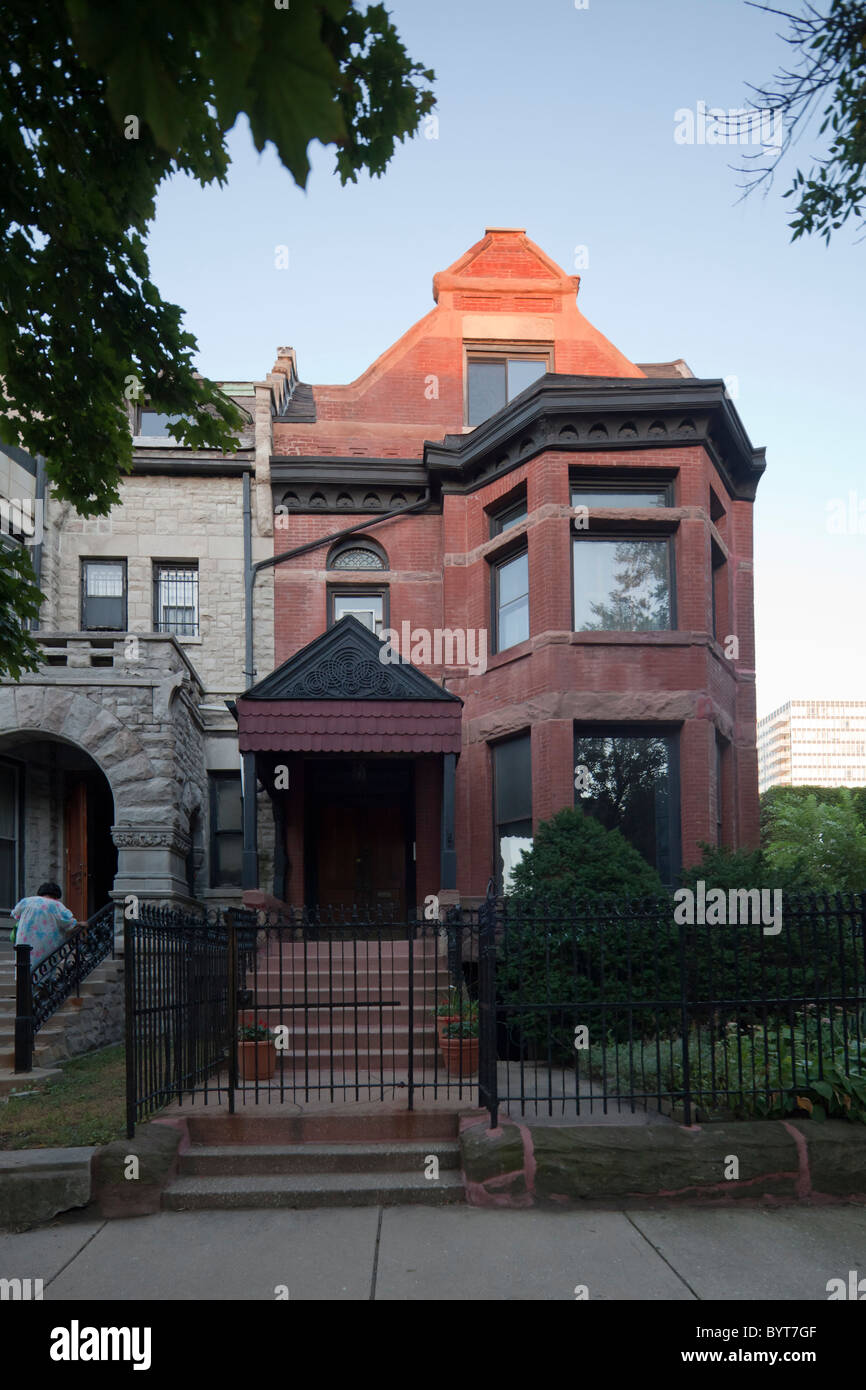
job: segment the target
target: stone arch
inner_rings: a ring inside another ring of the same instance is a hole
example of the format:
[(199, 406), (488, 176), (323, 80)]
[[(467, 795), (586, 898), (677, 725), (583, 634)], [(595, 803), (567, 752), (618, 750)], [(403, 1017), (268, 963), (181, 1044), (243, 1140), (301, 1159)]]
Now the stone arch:
[(30, 733), (36, 738), (55, 738), (78, 747), (88, 754), (107, 779), (114, 801), (115, 823), (163, 822), (170, 825), (175, 817), (173, 790), (167, 780), (155, 776), (152, 763), (136, 733), (98, 701), (78, 690), (54, 686), (20, 685), (0, 689), (0, 735)]

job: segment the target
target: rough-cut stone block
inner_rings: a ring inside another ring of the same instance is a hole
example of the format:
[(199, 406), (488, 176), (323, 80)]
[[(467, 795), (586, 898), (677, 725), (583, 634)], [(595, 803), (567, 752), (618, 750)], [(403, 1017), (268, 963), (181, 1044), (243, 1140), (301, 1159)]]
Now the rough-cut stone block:
[(506, 1174), (522, 1170), (524, 1166), (524, 1146), (520, 1131), (515, 1125), (505, 1124), (497, 1131), (490, 1131), (481, 1125), (464, 1130), (460, 1137), (463, 1171), (470, 1182), (483, 1183)]
[(15, 692), (10, 688), (0, 690), (0, 730), (14, 729), (17, 723), (16, 704)]
[(804, 1136), (807, 1151), (809, 1189), (816, 1194), (854, 1196), (866, 1194), (866, 1125), (839, 1120), (822, 1123), (806, 1120), (793, 1122), (792, 1126)]
[(91, 1158), (94, 1151), (91, 1147), (27, 1150), (0, 1152), (0, 1228), (24, 1230), (69, 1209), (87, 1205), (91, 1197)]
[[(139, 1129), (134, 1139), (117, 1140), (95, 1151), (92, 1162), (93, 1194), (102, 1216), (108, 1219), (152, 1214), (159, 1211), (162, 1192), (176, 1174), (178, 1149), (182, 1136), (177, 1129), (163, 1125), (146, 1125)], [(130, 1167), (129, 1160), (134, 1155), (138, 1160), (138, 1178), (126, 1177)]]
[(14, 717), (8, 722), (4, 720), (3, 727), (17, 727), (21, 729), (42, 729), (42, 723), (46, 691), (43, 687), (25, 687), (18, 687), (14, 693)]
[(100, 713), (100, 707), (95, 701), (79, 693), (74, 699), (67, 713), (61, 732), (62, 736), (77, 744), (85, 744), (91, 739), (94, 722)]
[[(799, 1167), (795, 1140), (780, 1124), (711, 1125), (704, 1128), (578, 1126), (570, 1129), (536, 1127), (531, 1129), (536, 1166), (535, 1190), (539, 1200), (562, 1201), (647, 1197), (722, 1200), (741, 1197), (759, 1198), (770, 1195), (790, 1200), (795, 1199)], [(731, 1158), (737, 1158), (739, 1178), (726, 1179), (726, 1171), (735, 1171)]]

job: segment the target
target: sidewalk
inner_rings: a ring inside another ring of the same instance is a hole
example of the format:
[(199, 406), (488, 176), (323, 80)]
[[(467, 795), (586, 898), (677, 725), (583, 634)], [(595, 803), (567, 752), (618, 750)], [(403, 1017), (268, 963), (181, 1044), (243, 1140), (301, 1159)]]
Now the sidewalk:
[(589, 1300), (827, 1300), (826, 1282), (855, 1270), (866, 1276), (866, 1207), (604, 1212), (485, 1211), (463, 1206), (437, 1209), (411, 1207), (182, 1213), (107, 1222), (76, 1213), (24, 1234), (0, 1234), (0, 1278), (43, 1278), (45, 1300), (273, 1300), (277, 1286), (287, 1286), (290, 1300), (574, 1300), (576, 1285), (587, 1285)]

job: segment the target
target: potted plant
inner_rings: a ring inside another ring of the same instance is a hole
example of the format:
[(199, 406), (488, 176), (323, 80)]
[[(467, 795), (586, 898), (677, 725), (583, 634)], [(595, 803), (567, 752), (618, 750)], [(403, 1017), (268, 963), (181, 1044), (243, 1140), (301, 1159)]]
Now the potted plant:
[(474, 1011), (474, 1017), (465, 1017), (451, 1020), (445, 1026), (440, 1036), (440, 1047), (448, 1074), (469, 1077), (477, 1074), (479, 1057), (479, 1024), (477, 1014), (477, 1005), (470, 1005), (470, 1009)]
[(267, 1080), (273, 1075), (276, 1065), (276, 1045), (272, 1034), (263, 1020), (242, 1022), (238, 1032), (239, 1076), (242, 1081), (256, 1081)]
[(478, 1015), (478, 1004), (470, 1001), (464, 988), (456, 986), (451, 986), (445, 995), (441, 997), (434, 1010), (437, 1022), (437, 1033), (441, 1043), (449, 1024), (466, 1020), (477, 1021)]

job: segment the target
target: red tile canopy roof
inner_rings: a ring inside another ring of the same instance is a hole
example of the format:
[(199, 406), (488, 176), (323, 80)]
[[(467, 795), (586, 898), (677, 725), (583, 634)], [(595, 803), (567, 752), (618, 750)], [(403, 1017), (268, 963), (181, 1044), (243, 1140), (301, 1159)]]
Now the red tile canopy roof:
[(241, 697), (237, 702), (239, 745), (241, 752), (267, 751), (416, 753), (459, 753), (461, 748), (462, 705), (457, 702), (433, 700), (392, 701), (376, 700), (251, 700)]

